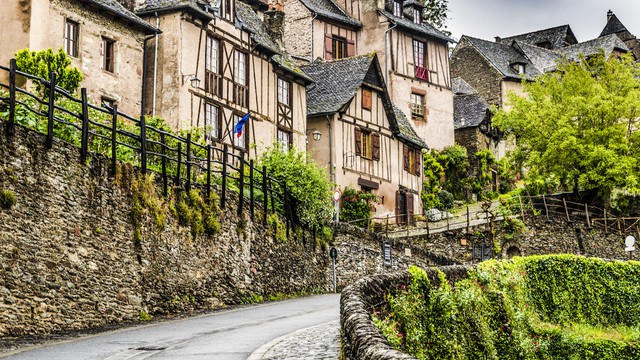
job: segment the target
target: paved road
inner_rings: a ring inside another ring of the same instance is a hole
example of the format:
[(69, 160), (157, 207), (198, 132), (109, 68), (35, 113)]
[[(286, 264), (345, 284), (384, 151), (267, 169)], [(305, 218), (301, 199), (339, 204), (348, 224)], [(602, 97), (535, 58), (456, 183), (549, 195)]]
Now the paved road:
[[(246, 307), (188, 319), (179, 320), (112, 332), (66, 342), (44, 346), (15, 354), (9, 354), (6, 359), (86, 360), (90, 359), (113, 360), (166, 359), (183, 359), (187, 360), (204, 359), (245, 360), (260, 347), (275, 342), (276, 347), (266, 346), (273, 350), (278, 349), (281, 355), (269, 358), (289, 358), (285, 345), (295, 346), (295, 339), (306, 333), (310, 343), (314, 343), (313, 337), (326, 338), (318, 333), (323, 324), (332, 323), (330, 329), (334, 328), (339, 315), (339, 294), (330, 294)], [(251, 356), (260, 360), (264, 353)]]

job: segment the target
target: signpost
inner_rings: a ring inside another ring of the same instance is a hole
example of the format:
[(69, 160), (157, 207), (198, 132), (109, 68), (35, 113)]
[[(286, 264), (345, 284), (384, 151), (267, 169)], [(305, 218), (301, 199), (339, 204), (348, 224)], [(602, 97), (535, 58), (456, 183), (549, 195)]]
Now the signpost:
[(337, 292), (336, 275), (335, 267), (336, 265), (336, 261), (338, 254), (337, 249), (333, 246), (330, 250), (330, 256), (332, 260), (332, 265), (333, 285), (334, 293)]
[(628, 254), (628, 255), (631, 260), (632, 254), (632, 252), (635, 251), (635, 246), (634, 248), (635, 241), (636, 239), (632, 236), (630, 235), (625, 238), (625, 250)]
[(383, 267), (391, 267), (392, 265), (392, 246), (390, 242), (386, 241), (384, 242), (383, 243)]
[(338, 188), (334, 193), (332, 197), (333, 203), (334, 201), (335, 218), (335, 222), (338, 223), (339, 221), (339, 213), (340, 209), (339, 208), (339, 204), (341, 197), (341, 192)]

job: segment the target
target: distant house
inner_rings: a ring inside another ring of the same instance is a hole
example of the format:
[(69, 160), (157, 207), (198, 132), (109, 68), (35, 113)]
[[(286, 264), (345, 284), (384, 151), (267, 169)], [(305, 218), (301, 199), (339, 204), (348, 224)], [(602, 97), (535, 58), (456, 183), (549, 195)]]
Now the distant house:
[(448, 46), (453, 40), (423, 20), (422, 14), (424, 6), (422, 1), (415, 0), (399, 1), (388, 0), (384, 2), (372, 0), (355, 1), (313, 0), (287, 0), (284, 5), (286, 30), (285, 46), (299, 62), (308, 62), (320, 58), (325, 60), (338, 59), (377, 52), (390, 97), (411, 123), (417, 133), (430, 147), (441, 148), (453, 144), (453, 116), (451, 82), (449, 67)]
[[(144, 6), (138, 8), (136, 12), (150, 23), (158, 23), (163, 32), (158, 41), (157, 76), (148, 78), (150, 82), (146, 112), (163, 117), (176, 129), (199, 127), (205, 130), (208, 141), (215, 144), (227, 144), (232, 151), (256, 158), (261, 151), (277, 142), (286, 148), (293, 146), (300, 149), (306, 147), (306, 86), (312, 80), (297, 68), (282, 49), (282, 12), (276, 9), (269, 10), (266, 3), (254, 2), (254, 6), (236, 1), (223, 1), (147, 0)], [(245, 114), (251, 114), (240, 136), (234, 135), (234, 127)], [(154, 53), (156, 44), (149, 42), (149, 53)]]
[(318, 131), (325, 135), (318, 141), (309, 141), (309, 151), (314, 159), (329, 169), (331, 180), (341, 188), (350, 187), (376, 194), (381, 198), (374, 215), (398, 215), (398, 222), (409, 221), (412, 214), (422, 212), (419, 197), (422, 186), (422, 152), (427, 146), (417, 134), (402, 112), (394, 106), (387, 90), (378, 58), (375, 53), (340, 60), (326, 61), (319, 60), (303, 68), (315, 81), (308, 89), (308, 131)]
[(79, 68), (85, 78), (80, 86), (86, 87), (90, 101), (97, 104), (104, 103), (111, 105), (117, 103), (121, 110), (135, 116), (140, 113), (143, 66), (143, 44), (145, 36), (156, 33), (155, 27), (144, 21), (115, 0), (93, 0), (23, 1), (3, 1), (3, 10), (0, 19), (0, 32), (3, 36), (0, 46), (0, 63), (6, 67), (17, 50), (28, 48), (35, 51), (51, 48), (55, 51), (61, 48), (71, 57), (72, 65)]
[(610, 9), (607, 13), (607, 22), (599, 36), (602, 37), (613, 34), (620, 38), (630, 50), (634, 55), (636, 59), (640, 59), (640, 41), (627, 29), (613, 12)]

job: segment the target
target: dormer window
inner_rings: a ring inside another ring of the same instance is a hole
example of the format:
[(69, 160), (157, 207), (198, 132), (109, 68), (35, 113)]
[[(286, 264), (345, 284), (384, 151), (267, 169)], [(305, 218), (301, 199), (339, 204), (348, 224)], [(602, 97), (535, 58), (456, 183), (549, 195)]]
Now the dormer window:
[(414, 23), (418, 24), (422, 24), (422, 13), (420, 9), (413, 9)]
[(403, 1), (399, 0), (394, 0), (393, 5), (393, 12), (394, 16), (401, 18), (403, 18)]
[(525, 72), (525, 65), (523, 64), (518, 64), (518, 73), (520, 74), (524, 74)]
[(511, 66), (513, 70), (518, 72), (518, 74), (523, 75), (525, 74), (526, 70), (526, 64), (524, 63), (513, 63), (509, 66)]

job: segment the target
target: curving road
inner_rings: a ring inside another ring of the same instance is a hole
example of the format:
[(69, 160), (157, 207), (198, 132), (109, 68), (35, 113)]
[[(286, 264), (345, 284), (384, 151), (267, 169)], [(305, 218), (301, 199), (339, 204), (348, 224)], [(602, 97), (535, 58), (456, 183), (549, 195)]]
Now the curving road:
[(257, 349), (269, 342), (301, 329), (336, 321), (339, 317), (339, 294), (329, 294), (245, 307), (192, 318), (166, 322), (106, 333), (61, 343), (56, 343), (29, 349), (16, 353), (0, 355), (4, 359), (84, 360), (93, 359), (108, 360), (171, 359), (183, 359), (187, 360), (204, 359), (245, 360)]

